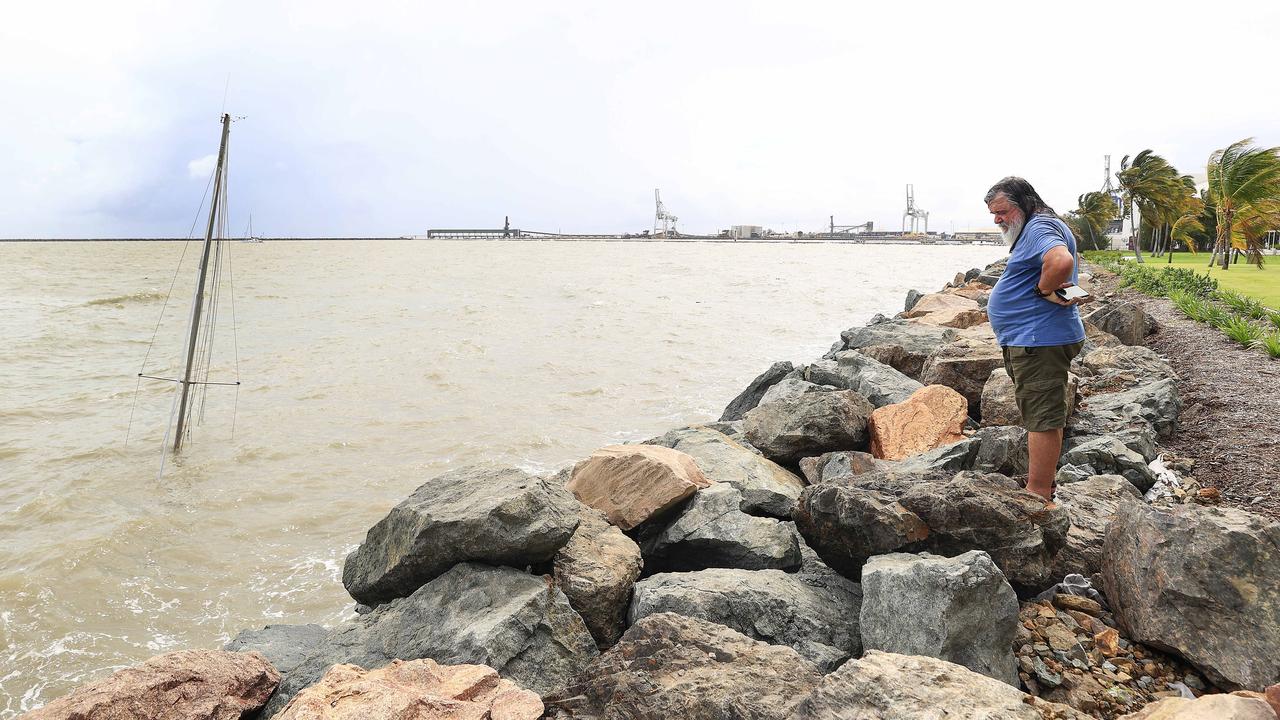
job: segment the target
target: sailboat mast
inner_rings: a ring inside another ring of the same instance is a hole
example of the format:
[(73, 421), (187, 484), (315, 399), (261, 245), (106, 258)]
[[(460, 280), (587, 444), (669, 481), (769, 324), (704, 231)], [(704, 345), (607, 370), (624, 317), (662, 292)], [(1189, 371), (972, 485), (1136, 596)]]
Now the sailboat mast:
[(224, 113), (222, 120), (222, 131), (208, 222), (199, 269), (199, 275), (192, 306), (190, 322), (190, 335), (184, 374), (180, 389), (181, 397), (177, 418), (177, 424), (173, 447), (176, 453), (182, 444), (198, 336), (202, 307), (219, 201), (224, 180), (224, 167), (230, 123), (230, 115)]

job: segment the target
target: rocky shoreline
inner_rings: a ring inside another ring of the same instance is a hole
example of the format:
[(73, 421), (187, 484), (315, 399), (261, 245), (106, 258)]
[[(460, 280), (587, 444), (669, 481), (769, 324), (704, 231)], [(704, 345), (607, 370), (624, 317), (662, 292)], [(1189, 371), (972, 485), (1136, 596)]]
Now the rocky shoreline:
[(1161, 445), (1176, 434), (1183, 405), (1174, 368), (1142, 343), (1157, 324), (1137, 303), (1113, 295), (1087, 311), (1087, 346), (1072, 366), (1075, 396), (1053, 508), (1022, 488), (1028, 458), (1011, 387), (983, 307), (1003, 264), (963, 272), (938, 293), (909, 293), (902, 313), (847, 330), (825, 355), (806, 365), (774, 364), (731, 401), (718, 422), (679, 428), (645, 442), (604, 447), (553, 477), (538, 477), (514, 468), (471, 467), (429, 479), (378, 522), (346, 560), (342, 579), (360, 614), (340, 626), (278, 625), (242, 632), (225, 649), (170, 652), (79, 689), (24, 718), (557, 718), (927, 718), (1207, 718), (1276, 720), (1280, 707), (1280, 522), (1221, 504), (1215, 492), (1187, 480), (1187, 463), (1161, 459)]

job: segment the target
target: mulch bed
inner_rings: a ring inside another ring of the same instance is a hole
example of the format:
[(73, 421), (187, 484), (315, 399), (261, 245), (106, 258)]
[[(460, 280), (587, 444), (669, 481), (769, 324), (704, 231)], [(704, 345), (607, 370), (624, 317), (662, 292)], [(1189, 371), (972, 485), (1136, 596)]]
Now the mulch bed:
[(1194, 460), (1193, 477), (1205, 487), (1218, 487), (1224, 502), (1280, 521), (1280, 499), (1276, 491), (1280, 483), (1280, 362), (1257, 350), (1245, 349), (1214, 328), (1188, 319), (1167, 298), (1155, 298), (1119, 286), (1118, 277), (1092, 267), (1095, 275), (1091, 285), (1095, 294), (1115, 293), (1115, 299), (1134, 301), (1159, 322), (1159, 330), (1147, 338), (1146, 345), (1168, 360), (1178, 374), (1183, 410), (1176, 435), (1161, 445), (1162, 452)]

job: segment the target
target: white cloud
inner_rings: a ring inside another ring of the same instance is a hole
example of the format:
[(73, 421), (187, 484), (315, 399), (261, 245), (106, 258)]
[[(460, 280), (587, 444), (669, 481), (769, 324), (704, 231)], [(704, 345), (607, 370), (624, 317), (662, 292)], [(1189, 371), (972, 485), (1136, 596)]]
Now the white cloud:
[(187, 166), (189, 177), (193, 179), (208, 180), (216, 165), (217, 159), (217, 154), (209, 154), (189, 162), (188, 161)]
[(1280, 5), (1270, 0), (1224, 0), (1214, 6), (1214, 17), (1250, 19), (1233, 25), (1229, 60), (1202, 52), (1215, 42), (1202, 8), (1155, 2), (1023, 4), (1015, 14), (967, 3), (673, 2), (634, 4), (495, 2), (477, 4), (372, 2), (358, 10), (339, 2), (221, 2), (214, 7), (138, 2), (17, 6), (0, 31), (0, 132), (21, 141), (0, 146), (0, 234), (171, 234), (184, 230), (201, 197), (188, 179), (217, 148), (219, 111), (245, 118), (231, 128), (231, 210), (269, 217), (280, 234), (408, 234), (434, 226), (494, 226), (510, 213), (514, 225), (530, 229), (639, 230), (651, 224), (654, 186), (688, 231), (712, 231), (737, 223), (817, 230), (833, 213), (838, 223), (899, 227), (907, 182), (936, 230), (987, 225), (980, 198), (994, 179), (1022, 173), (1061, 211), (1102, 183), (1102, 160), (1153, 148), (1187, 173), (1202, 172), (1208, 153), (1246, 135), (1280, 146), (1280, 73), (1233, 74), (1238, 67), (1270, 68), (1271, 33), (1280, 23)]

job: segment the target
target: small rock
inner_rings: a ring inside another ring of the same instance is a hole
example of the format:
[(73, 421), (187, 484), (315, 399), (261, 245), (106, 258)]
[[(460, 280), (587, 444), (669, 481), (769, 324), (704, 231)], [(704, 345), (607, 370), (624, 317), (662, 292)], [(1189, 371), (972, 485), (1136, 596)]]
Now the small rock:
[(1079, 611), (1095, 617), (1102, 612), (1101, 605), (1096, 601), (1086, 597), (1060, 593), (1054, 595), (1053, 604), (1060, 608)]
[(1120, 648), (1118, 644), (1119, 636), (1118, 631), (1113, 628), (1106, 628), (1106, 629), (1094, 635), (1093, 640), (1095, 645), (1106, 657), (1114, 657), (1120, 653)]

